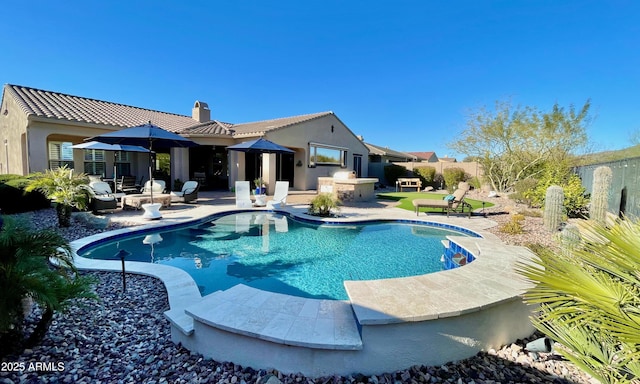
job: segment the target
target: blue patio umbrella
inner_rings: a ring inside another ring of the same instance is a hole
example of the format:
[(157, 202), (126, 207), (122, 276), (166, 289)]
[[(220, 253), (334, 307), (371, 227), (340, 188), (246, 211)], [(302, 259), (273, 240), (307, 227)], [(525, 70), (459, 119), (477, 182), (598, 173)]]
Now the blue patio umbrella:
[(131, 145), (111, 144), (104, 143), (96, 141), (90, 141), (84, 143), (73, 145), (72, 148), (79, 149), (114, 151), (114, 167), (113, 176), (114, 188), (117, 184), (117, 172), (115, 162), (115, 157), (117, 153), (121, 151), (132, 152), (141, 152), (146, 153), (151, 151), (143, 147)]
[[(244, 142), (240, 143), (227, 147), (228, 150), (240, 151), (240, 152), (260, 154), (262, 159), (262, 154), (267, 153), (281, 154), (286, 153), (295, 153), (295, 151), (263, 138), (258, 139)], [(260, 178), (262, 181), (262, 160), (260, 163)]]
[[(149, 179), (153, 185), (152, 164), (152, 155), (154, 149), (180, 147), (191, 147), (198, 146), (198, 144), (175, 133), (163, 129), (150, 123), (142, 125), (126, 128), (90, 138), (84, 141), (96, 141), (109, 144), (131, 145), (144, 147), (149, 150)], [(151, 193), (151, 201), (153, 204), (153, 187)]]

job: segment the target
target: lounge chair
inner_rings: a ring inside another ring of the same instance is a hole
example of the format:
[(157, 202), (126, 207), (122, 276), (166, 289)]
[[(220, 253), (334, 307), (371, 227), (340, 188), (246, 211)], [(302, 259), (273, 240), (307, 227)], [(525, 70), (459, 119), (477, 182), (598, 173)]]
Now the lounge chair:
[(253, 205), (250, 195), (250, 186), (249, 181), (235, 181), (235, 186), (236, 208), (251, 208)]
[[(93, 186), (89, 185), (87, 189), (89, 193), (89, 207), (95, 215), (101, 211), (118, 209), (118, 200), (114, 194), (105, 194), (103, 193), (99, 194), (94, 190)], [(104, 186), (98, 185), (97, 187), (99, 192), (104, 191), (100, 188)], [(94, 182), (90, 184), (99, 183), (104, 183), (102, 182)], [(110, 191), (110, 188), (107, 183), (107, 187)]]
[(193, 201), (197, 200), (198, 196), (199, 184), (197, 181), (186, 181), (183, 185), (181, 191), (177, 192), (171, 192), (171, 198), (172, 202), (180, 202), (189, 203)]
[(93, 181), (89, 183), (89, 187), (93, 190), (93, 193), (98, 196), (107, 196), (114, 195), (118, 201), (126, 194), (124, 193), (113, 193), (109, 184), (109, 183), (102, 181)]
[(452, 200), (420, 199), (414, 199), (412, 203), (415, 208), (416, 215), (419, 215), (419, 210), (421, 207), (430, 208), (441, 208), (443, 212), (447, 212), (447, 217), (449, 217), (450, 212), (457, 212), (458, 208), (463, 213), (466, 206), (468, 209), (468, 216), (470, 219), (472, 206), (464, 200), (464, 198), (469, 189), (469, 183), (461, 182), (456, 190), (454, 191)]
[(149, 181), (145, 182), (144, 186), (141, 191), (144, 194), (150, 194), (151, 192), (151, 188), (153, 187), (153, 193), (161, 194), (164, 193), (164, 192), (166, 188), (166, 184), (164, 180), (157, 180), (153, 179), (153, 185), (152, 187), (151, 181)]
[(289, 181), (277, 181), (275, 186), (275, 190), (274, 195), (272, 200), (268, 201), (266, 205), (268, 209), (275, 209), (280, 208), (286, 204), (286, 200), (288, 195)]

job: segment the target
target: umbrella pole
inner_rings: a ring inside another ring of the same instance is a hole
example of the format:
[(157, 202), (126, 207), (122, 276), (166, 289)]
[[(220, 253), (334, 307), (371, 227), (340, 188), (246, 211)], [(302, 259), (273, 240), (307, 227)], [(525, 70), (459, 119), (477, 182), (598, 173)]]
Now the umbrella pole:
[(151, 198), (150, 196), (151, 202), (152, 205), (154, 203), (153, 198), (153, 187), (152, 160), (152, 152), (151, 147), (152, 145), (150, 141), (149, 163), (149, 170), (150, 186), (151, 190), (150, 192)]
[(116, 174), (117, 170), (116, 163), (117, 155), (118, 151), (114, 151), (114, 157), (113, 176), (113, 184), (114, 182), (113, 188), (113, 192), (116, 193), (117, 193), (117, 176)]

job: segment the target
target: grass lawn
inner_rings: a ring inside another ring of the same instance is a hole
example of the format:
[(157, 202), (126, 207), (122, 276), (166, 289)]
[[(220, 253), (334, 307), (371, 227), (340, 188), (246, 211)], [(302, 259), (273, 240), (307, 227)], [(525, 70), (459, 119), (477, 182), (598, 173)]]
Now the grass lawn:
[[(400, 203), (397, 207), (408, 210), (414, 211), (415, 209), (411, 202), (415, 199), (427, 199), (442, 200), (445, 195), (441, 193), (411, 192), (390, 192), (388, 193), (380, 193), (376, 195), (380, 199), (399, 201)], [(465, 198), (464, 200), (472, 206), (474, 210), (482, 207), (482, 201)], [(442, 208), (420, 208), (420, 212), (435, 212), (442, 213)], [(493, 206), (494, 204), (486, 201), (484, 207), (487, 208)]]

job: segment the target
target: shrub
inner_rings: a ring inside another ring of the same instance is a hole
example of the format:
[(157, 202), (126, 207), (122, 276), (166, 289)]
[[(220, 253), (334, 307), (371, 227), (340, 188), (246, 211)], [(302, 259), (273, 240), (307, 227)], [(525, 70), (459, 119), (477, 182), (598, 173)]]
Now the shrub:
[(510, 219), (511, 220), (501, 225), (499, 228), (500, 231), (507, 234), (520, 234), (524, 233), (524, 227), (523, 223), (525, 219), (524, 215), (520, 214), (513, 214)]
[(536, 207), (543, 207), (547, 188), (552, 185), (557, 185), (562, 187), (564, 191), (564, 204), (565, 212), (568, 217), (583, 217), (586, 211), (589, 200), (585, 195), (585, 190), (579, 177), (575, 174), (571, 173), (569, 169), (548, 168), (542, 176), (534, 189), (524, 192), (524, 197), (531, 200), (531, 206)]
[(398, 178), (406, 176), (407, 172), (407, 169), (398, 165), (392, 164), (384, 167), (384, 173), (385, 179), (389, 185), (395, 185)]
[(434, 186), (434, 184), (436, 173), (436, 168), (429, 166), (425, 166), (421, 167), (415, 167), (413, 170), (414, 174), (420, 178), (423, 187), (430, 186)]
[(467, 181), (471, 187), (471, 188), (475, 189), (479, 189), (482, 187), (481, 180), (477, 177), (474, 176), (474, 177), (469, 178)]
[(461, 182), (466, 180), (466, 172), (461, 168), (453, 167), (451, 168), (447, 168), (443, 170), (443, 174), (444, 180), (446, 187), (451, 194), (457, 185)]
[(341, 203), (339, 199), (335, 198), (332, 194), (328, 193), (320, 193), (310, 202), (310, 206), (308, 210), (309, 214), (317, 216), (328, 217), (332, 215), (332, 210), (337, 210)]
[(1, 175), (10, 177), (2, 177), (3, 182), (0, 182), (0, 210), (6, 214), (11, 214), (31, 211), (50, 207), (50, 201), (44, 194), (39, 191), (25, 192), (25, 187), (30, 183), (29, 179), (16, 175)]
[(531, 197), (527, 196), (527, 192), (535, 189), (538, 183), (537, 179), (530, 178), (526, 178), (518, 181), (514, 184), (514, 193), (510, 194), (509, 198), (519, 203), (523, 203), (530, 207), (532, 206)]

